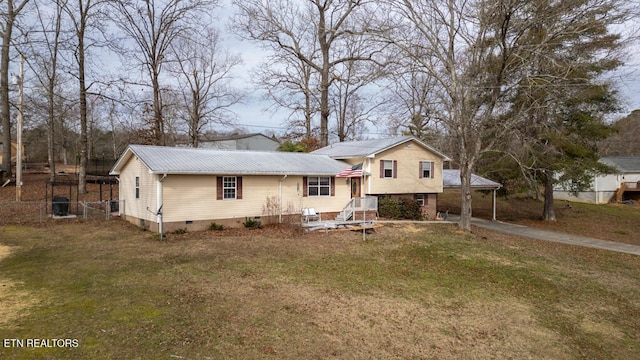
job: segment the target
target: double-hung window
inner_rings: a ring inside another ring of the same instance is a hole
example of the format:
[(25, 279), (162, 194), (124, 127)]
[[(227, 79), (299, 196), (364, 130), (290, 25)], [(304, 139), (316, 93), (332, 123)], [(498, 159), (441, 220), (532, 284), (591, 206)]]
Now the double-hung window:
[(137, 176), (135, 178), (135, 197), (136, 199), (140, 199), (140, 178), (141, 177)]
[(381, 175), (382, 178), (395, 178), (396, 165), (396, 161), (392, 160), (382, 160), (381, 163), (382, 168)]
[(224, 177), (223, 178), (223, 199), (227, 200), (228, 199), (236, 199), (237, 197), (237, 177), (233, 176), (226, 176)]
[(308, 177), (308, 190), (307, 192), (308, 196), (331, 196), (331, 177)]
[(433, 178), (433, 162), (427, 161), (421, 161), (420, 164), (420, 178)]

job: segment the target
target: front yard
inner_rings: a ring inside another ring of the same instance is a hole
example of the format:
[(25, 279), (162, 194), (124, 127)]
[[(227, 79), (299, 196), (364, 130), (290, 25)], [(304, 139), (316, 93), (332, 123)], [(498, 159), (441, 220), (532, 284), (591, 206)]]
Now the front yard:
[(462, 234), (454, 226), (445, 224), (384, 226), (362, 241), (362, 234), (349, 232), (305, 234), (287, 227), (258, 230), (230, 230), (170, 235), (164, 240), (121, 221), (1, 227), (0, 233), (0, 326), (3, 330), (0, 357), (10, 359), (72, 358), (76, 359), (153, 358), (180, 359), (298, 359), (423, 358), (427, 359), (494, 358), (569, 359), (579, 358), (620, 359), (636, 357), (640, 352), (640, 257), (510, 237), (478, 229), (474, 235)]

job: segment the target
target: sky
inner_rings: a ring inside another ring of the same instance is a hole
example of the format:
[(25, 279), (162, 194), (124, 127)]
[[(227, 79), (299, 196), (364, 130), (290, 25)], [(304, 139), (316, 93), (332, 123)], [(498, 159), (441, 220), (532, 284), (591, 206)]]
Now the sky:
[[(250, 70), (259, 66), (266, 53), (254, 42), (240, 39), (234, 34), (227, 32), (223, 23), (227, 20), (223, 17), (229, 16), (234, 12), (229, 0), (223, 2), (224, 6), (220, 28), (224, 35), (225, 46), (232, 52), (238, 52), (243, 57), (243, 66), (238, 69), (239, 79), (238, 83), (251, 89), (245, 102), (233, 107), (233, 111), (238, 115), (238, 125), (251, 132), (270, 132), (281, 133), (287, 130), (285, 122), (288, 115), (287, 111), (275, 112), (262, 110), (271, 104), (268, 100), (264, 100), (260, 93), (250, 81)], [(605, 78), (609, 79), (616, 85), (621, 103), (621, 112), (609, 115), (609, 120), (614, 121), (627, 115), (633, 111), (640, 108), (640, 55), (632, 48), (623, 66), (614, 73), (607, 74)], [(367, 136), (373, 138), (383, 136), (382, 129), (372, 128)]]

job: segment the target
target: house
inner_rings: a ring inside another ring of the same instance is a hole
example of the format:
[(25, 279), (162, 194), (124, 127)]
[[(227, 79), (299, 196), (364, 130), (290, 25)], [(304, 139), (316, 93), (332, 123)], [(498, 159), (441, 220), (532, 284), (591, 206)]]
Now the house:
[(123, 218), (141, 227), (163, 233), (179, 229), (196, 230), (206, 229), (213, 223), (226, 226), (242, 226), (246, 218), (259, 219), (264, 223), (274, 222), (290, 216), (299, 221), (302, 208), (313, 207), (321, 213), (339, 213), (350, 199), (350, 186), (335, 177), (349, 165), (324, 155), (312, 154), (256, 151), (230, 151), (211, 149), (130, 145), (115, 163), (109, 174), (119, 176), (119, 193), (121, 204), (119, 211)]
[(437, 212), (437, 194), (443, 193), (443, 162), (450, 160), (447, 156), (424, 142), (412, 136), (336, 143), (317, 150), (311, 153), (317, 155), (326, 155), (334, 159), (345, 161), (353, 167), (354, 171), (360, 167), (362, 177), (352, 176), (348, 177), (352, 197), (358, 197), (366, 195), (416, 199), (421, 204), (423, 213), (430, 219), (434, 219)]
[(272, 138), (259, 133), (252, 133), (248, 134), (237, 134), (211, 137), (200, 141), (199, 147), (206, 148), (224, 150), (244, 150), (267, 151), (276, 151), (280, 145), (280, 143)]
[(554, 199), (599, 204), (605, 204), (614, 201), (621, 201), (633, 199), (640, 200), (640, 157), (604, 157), (598, 160), (616, 170), (614, 173), (594, 176), (590, 188), (577, 194), (571, 192), (568, 185), (560, 183), (555, 185), (554, 190)]

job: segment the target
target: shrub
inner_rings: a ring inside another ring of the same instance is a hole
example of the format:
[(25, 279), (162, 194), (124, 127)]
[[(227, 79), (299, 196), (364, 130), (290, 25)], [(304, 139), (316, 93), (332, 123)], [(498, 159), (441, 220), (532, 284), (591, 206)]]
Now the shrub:
[(251, 219), (247, 217), (246, 219), (245, 217), (245, 221), (243, 224), (245, 228), (252, 229), (258, 229), (262, 227), (261, 222), (257, 220), (253, 219)]
[(219, 231), (224, 230), (224, 226), (214, 222), (210, 224), (208, 229), (212, 231)]
[(422, 220), (422, 213), (420, 205), (418, 202), (412, 199), (403, 198), (397, 199), (389, 197), (380, 197), (378, 205), (378, 210), (380, 217), (396, 219), (401, 219)]
[(384, 196), (379, 198), (378, 208), (379, 216), (381, 217), (388, 218), (397, 219), (401, 217), (401, 213), (399, 207), (398, 201), (390, 197)]
[(185, 228), (180, 228), (176, 229), (173, 233), (176, 234), (183, 234), (187, 233), (187, 229)]
[(404, 198), (402, 198), (398, 201), (401, 214), (401, 218), (405, 219), (416, 220), (422, 220), (422, 213), (420, 205), (416, 200)]

